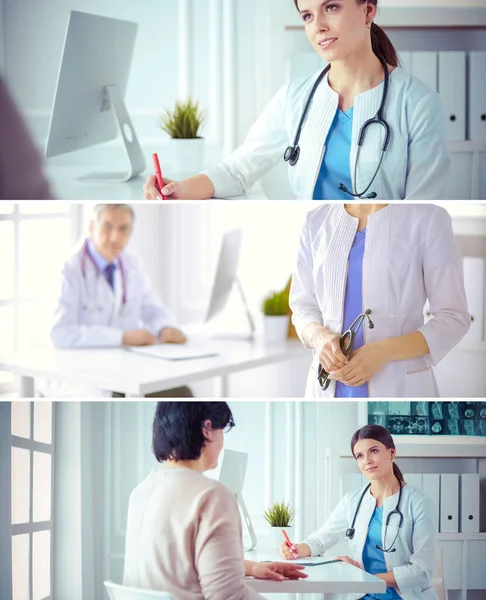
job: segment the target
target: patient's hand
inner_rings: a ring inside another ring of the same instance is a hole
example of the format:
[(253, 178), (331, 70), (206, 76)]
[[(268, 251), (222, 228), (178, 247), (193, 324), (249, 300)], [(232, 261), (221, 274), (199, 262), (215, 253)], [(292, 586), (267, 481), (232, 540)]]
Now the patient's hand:
[(122, 338), (122, 345), (131, 346), (141, 346), (150, 345), (154, 344), (158, 339), (148, 331), (143, 329), (138, 330), (133, 330), (124, 332)]
[(352, 565), (358, 568), (363, 569), (362, 565), (358, 562), (348, 556), (337, 556), (336, 558), (341, 561)]
[(159, 191), (156, 186), (156, 177), (152, 175), (147, 177), (146, 182), (143, 187), (144, 193), (143, 198), (150, 200), (162, 200), (162, 194), (168, 199), (172, 200), (179, 199), (183, 199), (183, 183), (174, 181), (167, 178), (163, 178), (165, 186), (162, 191)]
[(177, 343), (175, 344), (185, 343), (187, 340), (186, 336), (179, 330), (174, 328), (167, 327), (162, 329), (159, 338), (161, 343)]
[(308, 576), (303, 572), (304, 566), (297, 564), (292, 564), (277, 562), (256, 562), (246, 561), (250, 564), (246, 564), (246, 575), (250, 575), (257, 579), (267, 579), (281, 581), (284, 579), (294, 579), (305, 578)]
[(291, 549), (287, 546), (286, 541), (283, 541), (280, 548), (280, 555), (283, 559), (290, 560), (297, 558), (302, 558), (311, 556), (312, 553), (310, 548), (307, 544), (303, 543), (292, 544)]

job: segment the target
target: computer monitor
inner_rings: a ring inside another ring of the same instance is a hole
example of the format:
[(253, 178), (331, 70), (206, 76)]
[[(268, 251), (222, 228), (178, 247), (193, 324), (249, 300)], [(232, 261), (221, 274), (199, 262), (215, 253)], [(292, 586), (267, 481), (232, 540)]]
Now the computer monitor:
[(206, 473), (209, 477), (217, 480), (228, 488), (237, 501), (247, 527), (250, 538), (250, 545), (245, 549), (250, 550), (256, 547), (257, 543), (256, 535), (245, 503), (243, 497), (243, 490), (249, 454), (228, 449), (224, 449), (218, 463), (218, 467), (214, 470)]
[(252, 337), (255, 331), (255, 324), (249, 309), (244, 292), (237, 276), (241, 251), (242, 239), (242, 228), (238, 228), (227, 232), (223, 236), (209, 301), (207, 312), (204, 320), (206, 322), (218, 315), (225, 307), (234, 285), (236, 285), (242, 298)]
[(96, 145), (114, 139), (120, 132), (127, 160), (126, 170), (122, 172), (96, 173), (86, 176), (81, 179), (116, 181), (127, 181), (145, 170), (145, 159), (123, 100), (126, 90), (137, 31), (136, 23), (75, 11), (70, 12), (47, 139), (46, 156), (51, 157)]

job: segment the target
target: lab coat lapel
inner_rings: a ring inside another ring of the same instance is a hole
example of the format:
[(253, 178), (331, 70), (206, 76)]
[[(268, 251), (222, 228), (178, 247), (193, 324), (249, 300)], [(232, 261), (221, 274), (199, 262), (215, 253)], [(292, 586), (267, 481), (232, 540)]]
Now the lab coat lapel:
[(91, 302), (88, 306), (92, 305), (92, 309), (96, 311), (101, 307), (107, 307), (108, 309), (107, 313), (110, 315), (111, 321), (110, 325), (112, 325), (115, 312), (115, 298), (111, 288), (103, 273), (99, 273), (92, 261), (88, 259), (85, 262), (86, 283), (88, 296), (91, 297)]
[(316, 91), (306, 119), (303, 126), (300, 142), (301, 155), (298, 164), (300, 170), (299, 175), (305, 183), (306, 190), (303, 197), (312, 198), (316, 181), (324, 153), (325, 147), (325, 141), (333, 121), (338, 105), (338, 94), (329, 87), (326, 74)]

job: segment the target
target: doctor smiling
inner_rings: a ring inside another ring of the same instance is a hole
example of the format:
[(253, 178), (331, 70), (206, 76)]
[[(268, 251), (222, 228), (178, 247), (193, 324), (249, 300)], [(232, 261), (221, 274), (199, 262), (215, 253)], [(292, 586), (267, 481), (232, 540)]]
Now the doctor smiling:
[(435, 557), (436, 539), (436, 509), (431, 498), (404, 481), (403, 475), (395, 462), (396, 449), (392, 436), (385, 428), (377, 425), (368, 425), (355, 432), (351, 440), (351, 451), (361, 471), (370, 482), (364, 489), (349, 493), (341, 500), (322, 527), (302, 542), (293, 544), (291, 550), (283, 543), (281, 547), (281, 557), (288, 559), (322, 555), (338, 542), (348, 539), (351, 555), (337, 557), (386, 581), (387, 589), (385, 594), (369, 594), (363, 597), (359, 594), (345, 595), (346, 600), (365, 598), (369, 600), (438, 600), (438, 596), (430, 584)]
[[(62, 286), (51, 330), (51, 339), (57, 348), (90, 348), (151, 345), (157, 343), (185, 343), (186, 336), (176, 327), (151, 285), (149, 279), (138, 258), (125, 250), (133, 231), (134, 211), (128, 204), (101, 204), (95, 206), (89, 228), (89, 236), (66, 262), (62, 272)], [(182, 395), (191, 395), (186, 387)]]
[[(384, 31), (374, 23), (379, 0), (293, 0), (303, 22), (306, 35), (314, 49), (328, 66), (310, 77), (293, 80), (279, 90), (252, 127), (244, 143), (225, 161), (201, 174), (182, 181), (164, 180), (163, 195), (172, 199), (224, 198), (243, 194), (280, 160), (286, 160), (291, 187), (298, 199), (350, 200), (354, 198), (371, 199), (439, 199), (444, 197), (450, 165), (441, 101), (437, 93), (400, 68), (397, 53)], [(155, 185), (155, 177), (150, 176), (144, 187), (144, 198), (149, 199), (162, 198)]]
[[(435, 397), (439, 395), (433, 369), (463, 337), (471, 326), (465, 293), (461, 256), (453, 234), (451, 218), (444, 208), (426, 203), (414, 204), (394, 204), (330, 203), (311, 210), (305, 219), (290, 292), (290, 307), (293, 313), (292, 320), (305, 347), (315, 352), (309, 371), (306, 390), (307, 397)], [(428, 299), (431, 318), (425, 323), (424, 306)], [(345, 336), (345, 345), (340, 341), (341, 336)]]

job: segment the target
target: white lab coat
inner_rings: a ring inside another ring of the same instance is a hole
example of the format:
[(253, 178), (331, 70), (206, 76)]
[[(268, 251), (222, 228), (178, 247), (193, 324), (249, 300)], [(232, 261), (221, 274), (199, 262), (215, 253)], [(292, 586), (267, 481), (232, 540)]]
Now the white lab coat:
[[(389, 362), (370, 379), (369, 397), (438, 397), (438, 389), (432, 368), (463, 338), (470, 326), (464, 283), (461, 257), (453, 234), (450, 216), (444, 208), (428, 204), (398, 204), (386, 206), (368, 217), (363, 262), (363, 310), (370, 309), (375, 328), (370, 329), (365, 321), (363, 325), (365, 344), (379, 340), (401, 336), (419, 330), (424, 335), (430, 350), (429, 354), (415, 359)], [(346, 284), (349, 253), (357, 231), (358, 219), (350, 216), (342, 204), (321, 204), (307, 214), (302, 231), (298, 256), (290, 293), (290, 306), (293, 313), (292, 319), (300, 339), (308, 323), (316, 322), (337, 333), (342, 333)], [(333, 380), (326, 392), (322, 391), (317, 381), (318, 356), (314, 356), (309, 372), (305, 395), (311, 397), (334, 397), (336, 384)], [(429, 299), (431, 319), (424, 324), (424, 303)]]
[[(430, 583), (435, 560), (436, 540), (436, 509), (431, 498), (407, 483), (402, 489), (400, 509), (403, 515), (403, 523), (393, 547), (396, 552), (383, 553), (388, 573), (392, 570), (398, 585), (398, 593), (405, 600), (439, 600), (437, 595)], [(337, 543), (346, 539), (345, 534), (350, 527), (360, 498), (364, 488), (345, 495), (335, 508), (323, 526), (304, 541), (311, 549), (313, 557), (322, 555)], [(362, 556), (368, 532), (369, 524), (377, 502), (369, 490), (364, 497), (355, 522), (355, 534), (353, 539), (349, 541), (351, 558), (357, 561), (363, 566)], [(389, 548), (396, 536), (399, 518), (396, 514), (391, 516), (385, 541), (385, 525), (388, 514), (395, 509), (399, 494), (385, 499), (383, 507), (382, 547)], [(362, 594), (347, 594), (339, 597), (345, 600), (354, 600), (362, 597)]]
[[(55, 313), (51, 331), (51, 339), (57, 348), (121, 347), (123, 331), (145, 328), (157, 336), (163, 327), (176, 327), (151, 285), (149, 279), (138, 258), (125, 251), (121, 257), (125, 279), (126, 303), (122, 305), (122, 293), (123, 287), (120, 267), (115, 270), (115, 294), (103, 274), (99, 274), (92, 261), (88, 258), (83, 259), (83, 251), (80, 247), (66, 262), (62, 272), (61, 292)], [(84, 262), (85, 278), (82, 272), (82, 262)]]
[[(389, 94), (383, 116), (391, 128), (390, 143), (377, 176), (369, 191), (375, 191), (378, 199), (444, 199), (450, 167), (450, 155), (446, 139), (442, 103), (438, 94), (412, 75), (397, 66), (389, 76)], [(303, 110), (319, 72), (310, 77), (294, 80), (280, 89), (251, 128), (244, 143), (224, 162), (204, 172), (214, 183), (216, 197), (228, 197), (242, 194), (281, 160), (287, 146), (292, 145)], [(304, 124), (300, 140), (300, 158), (296, 166), (288, 166), (289, 180), (297, 199), (311, 200), (325, 150), (325, 143), (338, 106), (339, 95), (328, 85), (327, 74), (318, 87)], [(379, 161), (384, 129), (377, 124), (368, 128), (359, 159), (357, 182), (354, 181), (358, 137), (361, 125), (376, 115), (382, 98), (383, 82), (375, 88), (355, 97), (350, 162), (350, 173), (354, 187), (360, 192), (367, 187), (373, 176)]]

